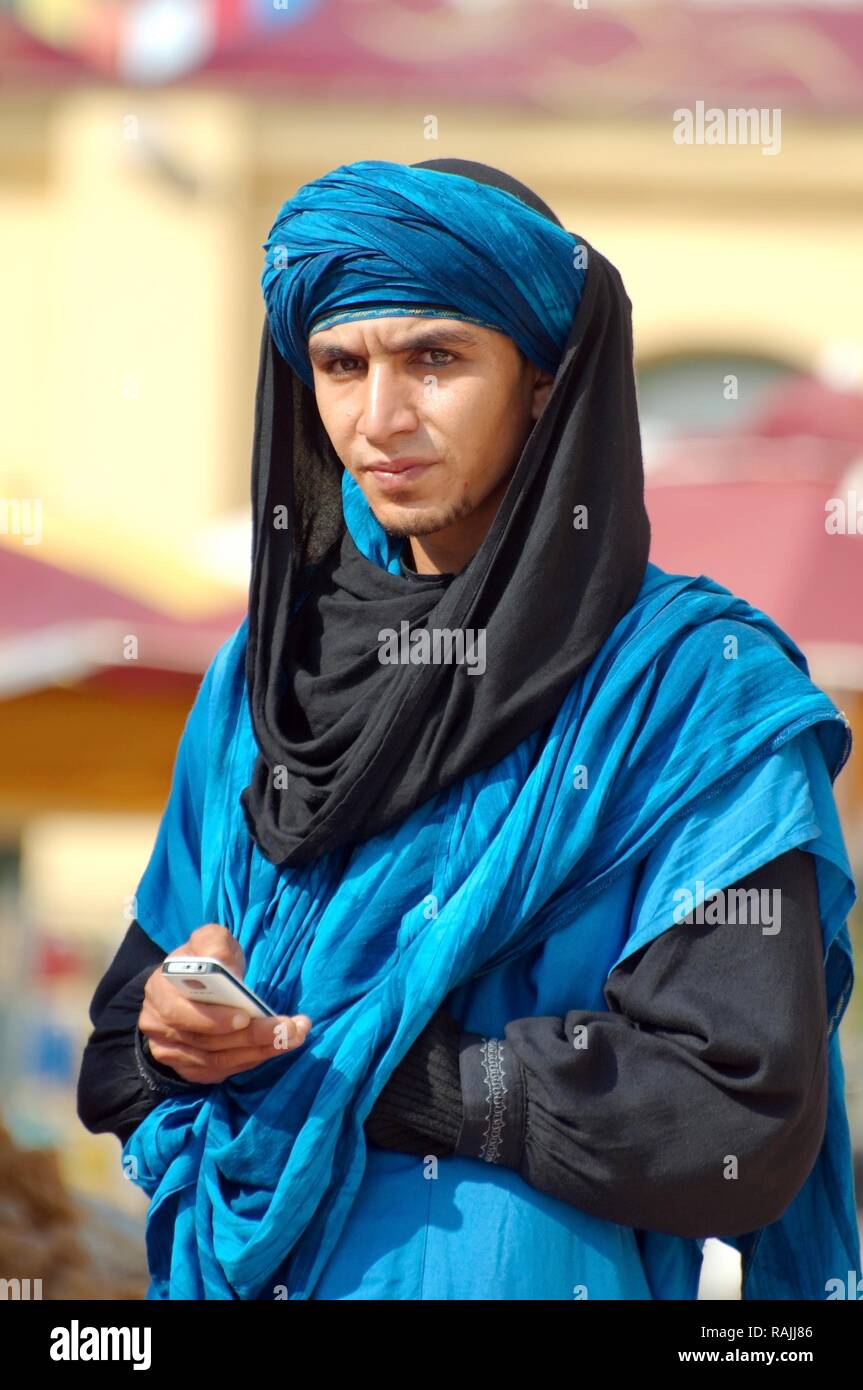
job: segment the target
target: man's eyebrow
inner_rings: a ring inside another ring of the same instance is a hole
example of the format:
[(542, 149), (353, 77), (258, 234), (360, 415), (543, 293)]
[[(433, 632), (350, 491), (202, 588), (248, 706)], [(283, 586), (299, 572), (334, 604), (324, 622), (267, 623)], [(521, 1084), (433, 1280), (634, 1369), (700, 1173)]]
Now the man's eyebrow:
[[(451, 345), (468, 347), (477, 345), (478, 340), (476, 335), (464, 329), (440, 329), (417, 333), (403, 339), (390, 348), (384, 350), (390, 355), (396, 355), (409, 351), (426, 351), (437, 348), (445, 348)], [(309, 345), (309, 355), (315, 362), (325, 362), (345, 357), (349, 358), (360, 354), (350, 351), (347, 347), (332, 343)]]

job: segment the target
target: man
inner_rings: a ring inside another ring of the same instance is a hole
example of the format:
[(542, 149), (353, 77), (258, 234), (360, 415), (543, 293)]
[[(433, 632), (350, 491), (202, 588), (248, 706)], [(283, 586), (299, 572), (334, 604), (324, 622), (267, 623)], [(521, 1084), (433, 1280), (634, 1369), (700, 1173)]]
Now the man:
[[(410, 167), (365, 160), (305, 185), (282, 209), (269, 239), (253, 466), (254, 545), (248, 617), (209, 667), (180, 743), (170, 800), (137, 897), (137, 919), (96, 995), (78, 1094), (84, 1123), (119, 1134), (131, 1175), (152, 1197), (147, 1230), (154, 1298), (694, 1298), (705, 1236), (731, 1238), (745, 1256), (744, 1297), (824, 1297), (825, 1281), (859, 1261), (837, 1030), (852, 984), (846, 916), (855, 892), (830, 787), (851, 746), (844, 718), (809, 679), (802, 654), (771, 620), (706, 577), (668, 576), (649, 562), (628, 300), (616, 270), (524, 186), (488, 166), (441, 160)], [(182, 1000), (156, 969), (164, 954), (216, 954), (280, 1013), (232, 1030), (230, 1011)]]

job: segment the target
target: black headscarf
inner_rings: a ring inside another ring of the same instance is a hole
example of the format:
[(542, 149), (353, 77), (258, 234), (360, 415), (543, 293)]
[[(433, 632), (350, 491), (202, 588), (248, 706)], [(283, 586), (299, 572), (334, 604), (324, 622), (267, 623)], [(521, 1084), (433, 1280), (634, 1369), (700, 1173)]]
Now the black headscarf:
[[(246, 674), (254, 730), (260, 751), (242, 801), (249, 830), (265, 857), (275, 864), (302, 865), (338, 848), (363, 842), (403, 819), (419, 805), (470, 773), (494, 764), (554, 716), (572, 684), (634, 601), (644, 579), (650, 543), (636, 398), (630, 302), (616, 268), (579, 235), (587, 254), (587, 278), (549, 398), (522, 451), (489, 532), (470, 562), (454, 576), (395, 575), (360, 553), (344, 523), (341, 489), (343, 468), (320, 421), (314, 395), (277, 350), (265, 316), (258, 373), (252, 471), (253, 539)], [(404, 619), (414, 628), (486, 629), (486, 670), (478, 677), (459, 664), (381, 665), (379, 631), (398, 630)], [(559, 218), (529, 189), (503, 172), (473, 161), (431, 160), (417, 166), (457, 173), (511, 192), (560, 226)], [(587, 508), (587, 528), (573, 526), (576, 507)], [(286, 509), (287, 526), (272, 525), (278, 507)]]

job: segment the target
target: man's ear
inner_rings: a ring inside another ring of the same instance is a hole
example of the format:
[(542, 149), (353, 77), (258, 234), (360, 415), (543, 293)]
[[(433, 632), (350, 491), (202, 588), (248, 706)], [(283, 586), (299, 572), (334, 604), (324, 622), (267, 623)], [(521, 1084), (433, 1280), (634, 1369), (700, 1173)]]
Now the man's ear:
[(532, 420), (537, 420), (544, 408), (554, 381), (554, 376), (538, 368), (534, 384), (532, 404)]

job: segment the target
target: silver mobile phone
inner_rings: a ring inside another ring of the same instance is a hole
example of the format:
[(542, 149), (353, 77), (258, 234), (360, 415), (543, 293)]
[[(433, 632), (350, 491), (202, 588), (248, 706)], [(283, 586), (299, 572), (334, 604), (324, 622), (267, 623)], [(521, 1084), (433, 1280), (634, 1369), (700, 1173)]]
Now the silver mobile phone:
[(162, 973), (189, 998), (198, 1002), (209, 1003), (235, 1007), (248, 1013), (253, 1017), (279, 1017), (274, 1011), (221, 962), (213, 958), (198, 956), (174, 956), (165, 960), (162, 966)]

